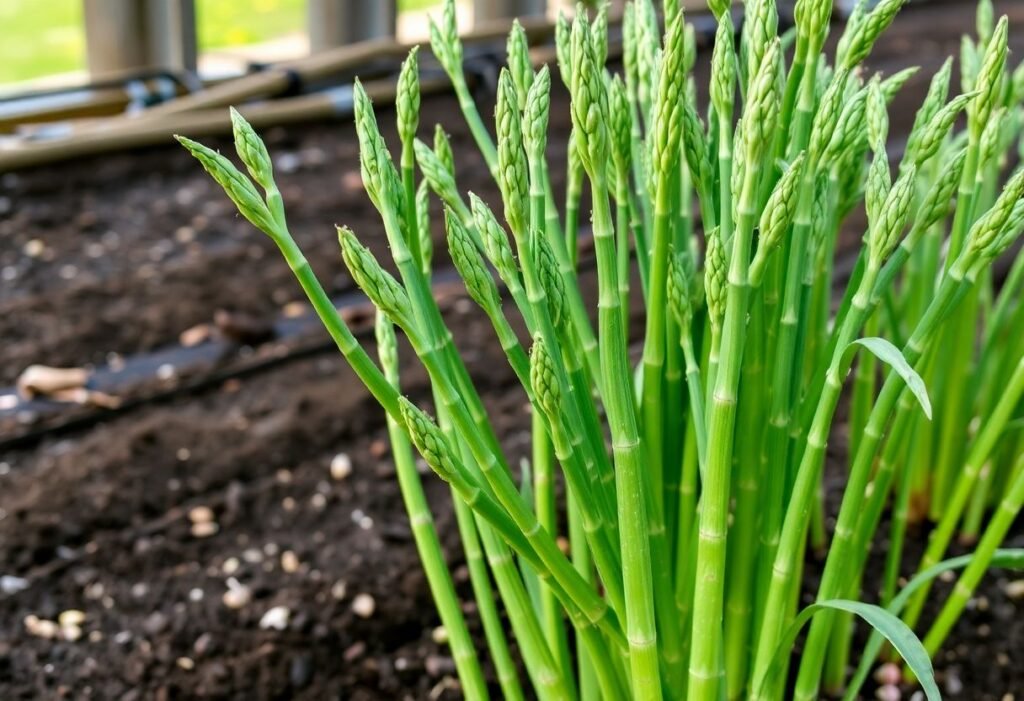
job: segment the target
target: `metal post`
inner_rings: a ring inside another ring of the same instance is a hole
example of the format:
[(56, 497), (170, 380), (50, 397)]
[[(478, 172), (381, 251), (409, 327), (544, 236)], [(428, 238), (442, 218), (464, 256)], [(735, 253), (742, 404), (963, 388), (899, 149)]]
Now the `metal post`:
[(156, 68), (179, 71), (194, 71), (196, 66), (196, 40), (194, 0), (83, 0), (88, 68), (93, 77), (122, 73), (126, 71)]
[(395, 36), (396, 23), (396, 0), (308, 0), (307, 6), (310, 47), (313, 52), (344, 45), (367, 39)]
[(474, 23), (485, 20), (502, 19), (517, 17), (536, 16), (543, 16), (547, 9), (547, 0), (474, 0)]
[(150, 57), (158, 66), (180, 70), (195, 71), (197, 67), (197, 42), (196, 19), (194, 0), (146, 0), (150, 48)]

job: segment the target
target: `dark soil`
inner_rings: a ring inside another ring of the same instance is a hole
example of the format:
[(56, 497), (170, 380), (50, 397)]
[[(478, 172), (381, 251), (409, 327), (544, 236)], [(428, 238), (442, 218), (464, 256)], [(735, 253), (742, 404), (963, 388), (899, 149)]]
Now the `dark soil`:
[[(448, 650), (431, 639), (437, 620), (417, 560), (387, 449), (383, 417), (336, 352), (296, 354), (260, 371), (151, 401), (104, 421), (0, 453), (0, 574), (27, 579), (26, 590), (0, 596), (0, 698), (182, 699), (187, 698), (425, 699), (459, 697)], [(10, 384), (29, 363), (74, 366), (100, 364), (176, 344), (181, 333), (226, 309), (269, 324), (302, 295), (271, 243), (252, 231), (189, 156), (173, 146), (3, 175), (0, 179), (0, 386)], [(381, 255), (386, 248), (378, 218), (361, 189), (352, 125), (330, 123), (267, 133), (276, 160), (294, 234), (332, 295), (352, 287), (337, 251), (333, 222), (348, 224)], [(1024, 689), (1019, 650), (1024, 646), (1024, 603), (1008, 599), (1001, 584), (1012, 575), (997, 572), (988, 577), (940, 657), (938, 666), (949, 697), (995, 700)], [(893, 109), (893, 133), (905, 132), (930, 76), (973, 21), (973, 3), (908, 9), (875, 53), (875, 64), (888, 72), (912, 62), (923, 66)], [(514, 461), (528, 450), (528, 417), (490, 330), (464, 301), (448, 299), (447, 317)], [(423, 135), (441, 121), (452, 136), (462, 184), (495, 201), (494, 188), (450, 97), (424, 99)], [(445, 485), (426, 474), (425, 483), (460, 588), (469, 592)], [(235, 347), (209, 371), (230, 369), (250, 358), (280, 356), (325, 337), (318, 331), (301, 338)], [(25, 617), (54, 620), (71, 608), (85, 613), (81, 639), (71, 642), (28, 634)], [(562, 97), (552, 106), (551, 153), (562, 164), (569, 120)], [(190, 517), (196, 506), (212, 509), (216, 532), (203, 538), (193, 533)], [(1005, 1), (996, 9), (1011, 13), (1013, 46), (1024, 46), (1024, 7)], [(290, 609), (286, 630), (262, 630), (258, 621), (275, 605)], [(342, 451), (351, 457), (354, 471), (344, 480), (331, 479), (330, 460)], [(407, 361), (406, 390), (426, 402), (424, 376)], [(247, 587), (252, 600), (236, 610), (223, 603), (230, 585)], [(361, 593), (373, 596), (376, 611), (366, 619), (353, 613), (353, 602)], [(906, 569), (916, 563), (924, 536), (911, 533)], [(381, 108), (382, 129), (393, 134), (392, 113)], [(834, 464), (843, 456), (839, 435), (830, 447)], [(880, 576), (880, 561), (869, 572), (869, 595)], [(0, 422), (0, 441), (20, 429)], [(948, 583), (933, 594), (933, 607), (942, 602)]]

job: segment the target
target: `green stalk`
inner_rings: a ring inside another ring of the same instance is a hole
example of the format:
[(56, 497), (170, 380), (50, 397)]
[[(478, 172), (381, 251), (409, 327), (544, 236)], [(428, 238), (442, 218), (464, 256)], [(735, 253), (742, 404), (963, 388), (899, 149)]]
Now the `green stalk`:
[[(553, 538), (558, 536), (553, 479), (553, 451), (542, 417), (533, 411), (531, 418), (531, 434), (533, 443), (532, 462), (534, 481), (535, 509), (540, 526)], [(560, 608), (554, 593), (550, 588), (542, 584), (540, 590), (540, 613), (548, 646), (557, 656), (559, 666), (563, 669), (568, 668), (568, 651), (565, 631)]]
[[(868, 419), (874, 399), (876, 387), (877, 358), (872, 354), (863, 355), (857, 360), (850, 411), (848, 449), (849, 454), (848, 463), (856, 453), (857, 445)], [(864, 335), (869, 336), (874, 336), (878, 334), (879, 316), (877, 312), (869, 317), (864, 328)], [(852, 467), (848, 464), (847, 471)]]
[(630, 272), (630, 203), (628, 173), (619, 172), (616, 178), (616, 222), (618, 279), (624, 341), (628, 346), (629, 338), (630, 290), (629, 280)]
[[(251, 189), (247, 190), (241, 177), (226, 159), (200, 145), (183, 138), (179, 139), (201, 162), (204, 166), (225, 189), (241, 210), (255, 225), (269, 235), (278, 246), (328, 332), (359, 378), (392, 419), (405, 425), (401, 410), (399, 394), (357, 341), (313, 273), (308, 263), (288, 231), (280, 193), (269, 174), (269, 168), (261, 170), (262, 164), (270, 162), (261, 143), (248, 125), (240, 118), (236, 121), (237, 139), (249, 145), (251, 149), (246, 153), (251, 171), (266, 175), (260, 180), (267, 193), (267, 203), (263, 209), (250, 198)], [(521, 537), (511, 531), (508, 535), (512, 542), (520, 542)]]
[(610, 391), (605, 398), (611, 431), (617, 478), (618, 515), (623, 563), (622, 571), (625, 590), (627, 625), (634, 699), (661, 699), (661, 691), (654, 600), (654, 584), (651, 568), (651, 527), (644, 495), (647, 484), (643, 477), (645, 462), (642, 456), (633, 399), (628, 388), (632, 385), (622, 329), (619, 306), (614, 236), (608, 204), (607, 188), (602, 177), (592, 178), (594, 239), (598, 262), (601, 365), (605, 373), (605, 385)]
[[(970, 366), (973, 355), (973, 344), (957, 343), (957, 340), (974, 336), (978, 302), (975, 298), (963, 305), (955, 322), (949, 328), (944, 346), (952, 349), (938, 371), (948, 380), (941, 412), (939, 447), (936, 457), (935, 478), (932, 497), (932, 514), (937, 516), (945, 507), (957, 464), (962, 456), (963, 441), (953, 439), (962, 434), (966, 421), (965, 408), (967, 404), (965, 395), (970, 376)], [(977, 93), (968, 110), (968, 151), (949, 243), (949, 260), (955, 258), (964, 247), (969, 229), (974, 223), (985, 174), (982, 161), (982, 137), (989, 120), (993, 115), (1003, 76), (1006, 57), (1006, 41), (1007, 25), (1005, 15), (988, 45), (975, 82)]]
[[(656, 548), (659, 537), (664, 544), (664, 530), (658, 519), (652, 519), (649, 488), (633, 397), (631, 373), (621, 324), (622, 318), (619, 303), (615, 239), (607, 185), (607, 163), (610, 137), (607, 128), (607, 97), (603, 80), (598, 76), (589, 27), (582, 16), (577, 15), (572, 34), (573, 79), (571, 108), (581, 159), (590, 179), (593, 202), (592, 220), (597, 261), (599, 289), (598, 314), (599, 320), (601, 367), (605, 380), (605, 404), (615, 460), (622, 571), (626, 602), (626, 623), (633, 697), (638, 701), (658, 700), (662, 697), (655, 603), (668, 593), (668, 603), (672, 605), (670, 588), (660, 584), (669, 572), (660, 572), (657, 581), (652, 572), (652, 547)], [(671, 631), (662, 626), (664, 654), (679, 653), (671, 647)]]
[[(779, 545), (771, 570), (771, 581), (765, 605), (765, 617), (761, 628), (753, 679), (755, 689), (760, 687), (785, 623), (785, 610), (793, 589), (793, 568), (797, 565), (802, 549), (815, 487), (818, 479), (832, 417), (842, 389), (842, 382), (853, 359), (847, 348), (866, 319), (868, 312), (868, 299), (879, 270), (877, 259), (871, 258), (852, 301), (851, 309), (839, 334), (839, 341), (831, 359), (824, 386), (811, 426), (781, 531)], [(816, 656), (820, 660), (824, 652), (822, 640), (817, 651), (807, 647), (803, 662)]]
[[(519, 685), (495, 603), (481, 545), (481, 539), (502, 600), (508, 610), (513, 632), (520, 646), (527, 671), (540, 699), (567, 699), (567, 691), (544, 639), (542, 630), (523, 582), (515, 568), (513, 556), (507, 544), (496, 536), (492, 526), (482, 517), (475, 517), (471, 507), (472, 499), (464, 500), (463, 496), (471, 493), (459, 490), (453, 483), (453, 502), (457, 523), (462, 539), (474, 595), (478, 603), (485, 636), (492, 654), (503, 693), (509, 684)], [(450, 442), (456, 435), (446, 413), (441, 411), (442, 430)], [(523, 551), (524, 567), (531, 567), (529, 562), (537, 560), (533, 553)], [(440, 408), (438, 393), (434, 387), (435, 401)]]
[(759, 521), (761, 436), (763, 431), (764, 395), (762, 391), (763, 375), (764, 314), (762, 296), (756, 292), (751, 307), (750, 330), (751, 349), (742, 371), (739, 413), (739, 424), (747, 432), (738, 447), (737, 495), (732, 528), (729, 538), (725, 635), (726, 686), (728, 699), (739, 699), (745, 689), (751, 656), (750, 646), (753, 590), (757, 550), (757, 526)]
[[(764, 448), (767, 470), (765, 490), (765, 512), (761, 527), (757, 596), (755, 600), (763, 607), (756, 614), (756, 660), (767, 654), (762, 652), (761, 641), (764, 622), (768, 617), (782, 615), (781, 606), (773, 612), (765, 606), (773, 577), (771, 564), (775, 561), (782, 527), (786, 488), (786, 467), (789, 463), (789, 433), (794, 397), (792, 393), (793, 379), (797, 372), (797, 342), (801, 295), (800, 284), (809, 246), (814, 193), (814, 177), (818, 164), (817, 154), (810, 154), (802, 171), (796, 193), (797, 206), (790, 243), (783, 245), (785, 265), (782, 304), (777, 322), (769, 325), (776, 329), (769, 339), (772, 344), (772, 388)], [(815, 102), (816, 64), (803, 71), (794, 125), (795, 154), (805, 150), (810, 142)], [(755, 663), (753, 681), (755, 694), (762, 671)]]
[(665, 367), (668, 320), (668, 264), (672, 239), (673, 205), (678, 195), (678, 185), (680, 125), (673, 120), (671, 110), (675, 101), (681, 98), (685, 89), (685, 75), (682, 69), (685, 33), (681, 14), (668, 28), (666, 36), (666, 52), (662, 59), (657, 95), (654, 110), (650, 167), (654, 176), (654, 225), (651, 243), (647, 322), (645, 332), (642, 362), (643, 369), (641, 415), (646, 458), (648, 462), (649, 480), (658, 514), (663, 512), (665, 406)]
[[(544, 196), (547, 175), (543, 152), (546, 145), (544, 135), (547, 125), (549, 74), (545, 69), (536, 79), (525, 98), (524, 120), (525, 140), (533, 157), (530, 161), (529, 212), (531, 230), (538, 232), (546, 229), (546, 210)], [(531, 418), (531, 430), (534, 483), (535, 509), (540, 525), (554, 539), (558, 534), (554, 488), (553, 448), (543, 415), (534, 407)], [(541, 616), (548, 645), (555, 655), (561, 669), (570, 669), (570, 663), (566, 631), (556, 596), (551, 588), (542, 585), (540, 591)], [(515, 23), (510, 42), (518, 35), (519, 25)], [(526, 66), (526, 74), (533, 78), (532, 68)], [(569, 454), (558, 457), (567, 463)], [(521, 58), (525, 59), (523, 52), (519, 52)]]
[(1024, 504), (1024, 456), (1019, 456), (1013, 468), (1014, 475), (1012, 483), (996, 512), (989, 523), (969, 565), (964, 571), (938, 617), (925, 637), (923, 644), (931, 656), (935, 655), (953, 627), (989, 566), (995, 551), (1002, 542)]
[[(404, 329), (441, 395), (445, 411), (450, 412), (463, 443), (467, 445), (480, 471), (497, 498), (497, 502), (514, 524), (537, 554), (542, 565), (537, 573), (557, 583), (561, 599), (570, 611), (577, 609), (591, 622), (599, 626), (610, 635), (613, 641), (625, 644), (613, 613), (572, 567), (553, 540), (538, 522), (531, 507), (525, 503), (511, 479), (509, 470), (500, 452), (495, 450), (493, 436), (488, 436), (485, 425), (474, 419), (464, 402), (474, 399), (464, 384), (453, 385), (450, 374), (457, 358), (449, 334), (442, 340), (436, 326), (428, 332), (433, 336), (425, 338), (414, 327)], [(389, 236), (392, 241), (393, 254), (400, 269), (407, 273), (413, 282), (413, 306), (418, 309), (420, 319), (429, 319), (440, 314), (427, 286), (415, 280), (419, 273), (408, 265), (397, 237)], [(386, 209), (383, 213), (389, 234), (395, 233), (389, 213)]]
[(956, 319), (947, 329), (943, 346), (946, 350), (942, 371), (945, 385), (942, 401), (940, 420), (937, 424), (938, 446), (935, 457), (930, 514), (933, 519), (938, 518), (947, 510), (949, 495), (955, 481), (956, 472), (962, 460), (969, 410), (968, 388), (971, 383), (971, 366), (974, 358), (975, 344), (957, 339), (973, 338), (978, 321), (978, 296), (975, 290), (959, 311)]
[[(886, 558), (880, 601), (881, 606), (887, 606), (896, 594), (906, 532), (909, 506), (913, 483), (913, 473), (909, 466), (909, 461), (904, 459), (900, 468), (899, 483), (894, 502), (890, 532), (889, 547)], [(908, 444), (899, 448), (905, 457), (915, 445), (912, 439)]]
[[(870, 485), (865, 490), (867, 502), (857, 520), (856, 534), (854, 538), (854, 563), (848, 570), (848, 584), (845, 597), (855, 600), (860, 598), (864, 565), (870, 553), (872, 538), (877, 528), (897, 466), (910, 471), (910, 464), (901, 462), (903, 439), (909, 430), (917, 431), (929, 424), (928, 420), (917, 412), (916, 402), (910, 392), (903, 392), (898, 401), (896, 415)], [(845, 615), (839, 615), (832, 633), (824, 680), (825, 689), (830, 692), (841, 691), (846, 679), (846, 672), (853, 632), (853, 619)], [(869, 417), (858, 433), (859, 439), (865, 436), (875, 437), (876, 430), (872, 424)], [(935, 353), (925, 355), (922, 376), (927, 376), (928, 369), (932, 366)], [(857, 450), (850, 450), (854, 454), (859, 454), (861, 440), (857, 440)], [(853, 473), (854, 463), (850, 463), (848, 472)], [(894, 558), (898, 565), (902, 558)]]
[[(533, 613), (531, 601), (519, 572), (515, 569), (515, 560), (509, 548), (487, 523), (479, 523), (479, 532), (499, 593), (509, 612), (510, 625), (522, 652), (532, 683), (541, 699), (572, 699), (564, 683), (564, 679), (544, 641), (542, 629)], [(467, 505), (457, 499), (456, 516), (463, 524), (463, 530), (468, 531), (473, 516)], [(475, 551), (479, 554), (479, 543), (474, 543)], [(502, 685), (503, 695), (506, 688)]]
[(1011, 311), (1014, 305), (1020, 306), (1020, 291), (1024, 282), (1024, 255), (1017, 255), (1006, 278), (1001, 285), (999, 294), (992, 312), (987, 319), (984, 335), (982, 357), (986, 355), (998, 333), (1007, 327), (1006, 323), (1011, 317)]
[[(975, 543), (982, 528), (985, 512), (990, 504), (990, 497), (999, 465), (1005, 464), (998, 456), (993, 456), (983, 467), (969, 505), (960, 534), (961, 542)], [(992, 404), (998, 401), (998, 397), (1005, 386), (1007, 378), (1011, 376), (1013, 359), (1020, 350), (1020, 341), (1007, 348), (989, 348), (983, 356), (986, 360), (986, 366), (993, 371), (978, 379), (986, 383), (982, 386), (992, 388), (992, 394), (981, 405), (986, 411), (975, 420), (987, 420)], [(1009, 321), (1009, 329), (1019, 329), (1024, 321), (1024, 304), (1020, 304)], [(1008, 441), (1001, 443), (1009, 449)], [(1006, 339), (1008, 345), (1013, 342)]]
[[(400, 489), (409, 517), (411, 530), (437, 610), (448, 636), (448, 640), (464, 694), (471, 699), (487, 699), (488, 694), (472, 639), (467, 628), (420, 479), (414, 463), (411, 445), (403, 427), (388, 415), (387, 426)], [(385, 376), (395, 389), (399, 390), (398, 359), (393, 330), (382, 314), (378, 313), (378, 351)], [(506, 655), (494, 655), (495, 664), (503, 694), (509, 699), (523, 699), (514, 667), (504, 645), (491, 645), (491, 649), (500, 653), (503, 647)], [(467, 547), (467, 563), (471, 556)]]
[[(470, 508), (452, 488), (452, 497), (457, 525), (462, 541), (471, 583), (487, 642), (503, 694), (517, 699), (522, 696), (517, 672), (506, 641), (503, 627), (494, 598), (491, 583), (480, 542), (480, 534), (492, 528), (482, 519), (478, 522)], [(531, 609), (520, 608), (521, 600), (516, 583), (509, 583), (510, 571), (507, 567), (493, 570), (503, 599), (512, 617), (525, 619), (514, 631), (523, 649), (525, 664), (532, 679), (554, 678), (550, 673), (552, 663), (540, 635), (540, 627)], [(451, 443), (455, 440), (454, 429), (446, 413), (439, 410), (439, 419), (442, 430)], [(515, 349), (522, 351), (512, 334), (513, 345), (508, 342), (508, 334), (498, 333), (514, 368)], [(434, 387), (433, 392), (436, 406), (443, 406), (439, 393)], [(546, 694), (550, 694), (548, 681), (537, 685)], [(423, 273), (429, 276), (429, 268)], [(494, 555), (503, 560), (503, 555)]]
[[(700, 604), (694, 608), (688, 698), (694, 701), (708, 701), (718, 698), (720, 670), (724, 661), (723, 648), (724, 587), (730, 489), (739, 384), (746, 338), (746, 319), (748, 311), (750, 251), (757, 214), (757, 171), (751, 167), (745, 171), (741, 186), (736, 231), (732, 236), (724, 319), (722, 329), (719, 366), (714, 379), (714, 389), (708, 411), (708, 453), (700, 512), (694, 601)], [(753, 138), (749, 138), (745, 145), (748, 162), (754, 162), (761, 156)], [(731, 132), (731, 125), (723, 125), (725, 132)]]
[[(880, 436), (897, 400), (905, 390), (900, 379), (893, 373), (889, 374), (869, 419), (850, 475), (818, 594), (818, 600), (833, 598), (845, 592), (847, 584), (847, 568), (854, 558), (854, 539), (856, 522), (861, 512), (867, 484), (870, 478), (871, 461)], [(972, 285), (974, 277), (964, 271), (965, 261), (961, 260), (953, 267), (903, 351), (903, 356), (911, 366), (917, 363), (934, 334)], [(830, 631), (831, 617), (818, 616), (812, 625), (808, 640), (808, 654), (803, 657), (796, 698), (813, 698), (816, 693), (821, 661), (820, 653)], [(812, 439), (808, 437), (809, 454)], [(819, 646), (818, 655), (813, 645)], [(819, 433), (819, 441), (824, 442)]]
[(565, 234), (566, 248), (574, 267), (578, 261), (578, 227), (579, 207), (582, 191), (584, 171), (575, 152), (576, 147), (574, 135), (571, 132), (567, 146), (568, 156), (566, 168), (566, 192), (565, 199), (566, 221)]
[[(568, 488), (567, 499), (567, 506), (569, 537), (571, 557), (574, 566), (587, 581), (595, 585), (592, 560), (577, 503), (579, 498)], [(598, 683), (592, 660), (583, 646), (576, 646), (576, 667), (581, 701), (595, 700), (599, 698)]]
[[(971, 448), (941, 519), (929, 537), (929, 544), (916, 571), (922, 571), (940, 561), (945, 553), (966, 506), (983, 467), (987, 462), (1004, 429), (1024, 392), (1024, 356), (1022, 356), (1004, 388), (999, 400)], [(923, 608), (930, 587), (926, 584), (909, 602), (902, 619), (912, 627), (917, 621)]]

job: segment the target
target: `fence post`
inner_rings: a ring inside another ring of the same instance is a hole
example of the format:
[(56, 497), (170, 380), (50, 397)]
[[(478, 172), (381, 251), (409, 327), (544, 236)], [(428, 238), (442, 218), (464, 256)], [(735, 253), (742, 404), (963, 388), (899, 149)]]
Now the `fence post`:
[(95, 77), (145, 69), (164, 69), (176, 71), (194, 71), (196, 66), (196, 38), (194, 0), (83, 0), (83, 10), (86, 39), (87, 66), (91, 75)]
[(545, 15), (547, 8), (547, 0), (474, 0), (474, 23), (484, 20), (503, 19), (509, 18)]
[(395, 36), (396, 8), (396, 0), (308, 0), (307, 6), (310, 47), (313, 52), (335, 47), (367, 39)]

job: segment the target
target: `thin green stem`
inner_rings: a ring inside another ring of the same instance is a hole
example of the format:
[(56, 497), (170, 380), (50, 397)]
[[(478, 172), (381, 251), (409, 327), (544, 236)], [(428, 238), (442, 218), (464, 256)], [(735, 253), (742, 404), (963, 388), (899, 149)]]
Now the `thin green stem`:
[(592, 178), (594, 239), (598, 266), (599, 294), (599, 317), (601, 364), (608, 393), (604, 400), (611, 429), (617, 479), (618, 515), (623, 563), (622, 570), (626, 602), (626, 622), (633, 695), (638, 701), (656, 700), (662, 697), (655, 611), (655, 590), (652, 570), (649, 514), (644, 496), (645, 468), (631, 388), (632, 382), (621, 324), (614, 234), (606, 184), (602, 178)]

